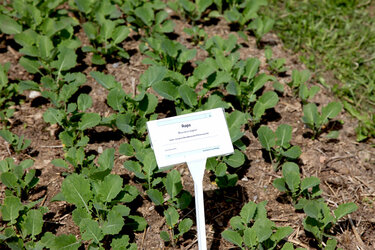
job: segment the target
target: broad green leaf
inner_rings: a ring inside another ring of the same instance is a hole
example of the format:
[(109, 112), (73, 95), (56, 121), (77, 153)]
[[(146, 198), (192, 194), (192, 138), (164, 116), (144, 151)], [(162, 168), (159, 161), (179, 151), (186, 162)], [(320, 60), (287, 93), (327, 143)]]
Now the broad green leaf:
[(244, 230), (245, 228), (245, 226), (240, 216), (235, 216), (231, 218), (229, 222), (232, 229), (237, 231), (238, 230)]
[[(115, 205), (112, 209), (112, 210), (117, 212), (118, 213), (123, 217), (125, 217), (129, 215), (130, 213), (130, 208), (124, 205), (118, 204), (120, 205)], [(138, 193), (138, 191), (134, 186), (130, 186), (136, 189), (137, 191)], [(138, 194), (134, 195), (135, 197), (139, 194), (137, 193)]]
[(163, 81), (159, 81), (161, 82), (154, 83), (152, 87), (158, 94), (166, 99), (173, 101), (177, 98), (178, 94), (178, 90), (176, 86), (169, 82)]
[(171, 236), (167, 233), (169, 232), (163, 231), (160, 232), (160, 237), (163, 241), (168, 242), (171, 240), (170, 237)]
[(179, 172), (175, 169), (172, 170), (172, 171), (168, 173), (165, 182), (165, 186), (169, 195), (173, 198), (177, 195), (179, 194), (182, 189), (181, 176)]
[(28, 72), (32, 74), (38, 73), (39, 71), (40, 63), (39, 61), (30, 59), (24, 56), (19, 60), (19, 64)]
[(240, 247), (242, 247), (242, 245), (243, 241), (241, 235), (237, 232), (227, 229), (221, 234), (224, 239)]
[(242, 125), (243, 125), (247, 122), (246, 115), (246, 114), (236, 110), (231, 113), (231, 114), (227, 116), (227, 123), (231, 138), (232, 142), (234, 142), (241, 138), (243, 136), (243, 132), (241, 130)]
[(129, 134), (133, 133), (133, 127), (131, 123), (132, 123), (132, 114), (128, 113), (126, 114), (118, 114), (116, 118), (116, 127), (121, 130), (124, 134)]
[(313, 128), (319, 123), (319, 116), (318, 112), (317, 107), (314, 103), (310, 103), (308, 104), (303, 106), (303, 111), (304, 115), (302, 118), (303, 122)]
[[(249, 58), (246, 60), (245, 73), (245, 74), (248, 79), (248, 80), (254, 78), (259, 69), (260, 63), (259, 59), (257, 58)], [(254, 87), (255, 87), (255, 85), (257, 89), (253, 89), (253, 92), (256, 92), (259, 88), (260, 84), (261, 85), (263, 86), (265, 82), (263, 83), (262, 84), (263, 79), (261, 79), (267, 76), (263, 74), (262, 78), (258, 79), (256, 85), (254, 83)]]
[(274, 78), (272, 78), (272, 77), (263, 73), (254, 78), (252, 93), (254, 93), (256, 92), (264, 86), (266, 82)]
[(22, 226), (23, 228), (23, 233), (26, 235), (31, 235), (31, 239), (35, 239), (35, 236), (39, 235), (42, 231), (42, 227), (44, 222), (43, 219), (43, 214), (38, 210), (32, 209), (27, 213), (26, 218)]
[(275, 136), (274, 132), (268, 127), (263, 125), (257, 130), (258, 138), (259, 140), (263, 148), (264, 148), (268, 151), (270, 151), (272, 147), (274, 147), (276, 143)]
[(51, 57), (51, 54), (54, 47), (52, 42), (49, 37), (45, 36), (39, 36), (38, 39), (38, 44), (40, 56), (42, 58), (45, 60), (46, 60)]
[(334, 214), (337, 220), (357, 210), (358, 208), (358, 207), (355, 203), (351, 202), (343, 204), (341, 204), (339, 205), (337, 209), (334, 210)]
[(140, 82), (144, 88), (145, 89), (146, 89), (151, 86), (152, 86), (157, 83), (161, 82), (164, 78), (167, 72), (167, 69), (163, 66), (151, 66), (142, 74), (140, 78)]
[(328, 239), (326, 245), (325, 250), (335, 250), (337, 245), (337, 240), (335, 239)]
[(189, 231), (192, 225), (193, 225), (193, 221), (189, 218), (186, 218), (184, 219), (179, 223), (178, 228), (180, 233), (179, 234), (181, 235)]
[(130, 239), (128, 235), (122, 235), (121, 238), (114, 238), (111, 243), (111, 245), (112, 249), (116, 249), (123, 250), (128, 249)]
[(9, 197), (5, 197), (5, 198), (1, 207), (0, 206), (2, 216), (2, 220), (6, 221), (10, 221), (10, 224), (15, 224), (17, 219), (19, 215), (19, 211), (23, 208), (23, 206), (19, 198), (17, 197), (11, 196), (7, 196)]
[(186, 104), (190, 107), (192, 108), (197, 105), (198, 101), (197, 100), (197, 95), (194, 90), (187, 85), (185, 83), (178, 88), (178, 91), (184, 102)]
[(112, 34), (113, 44), (117, 44), (122, 42), (127, 38), (130, 33), (130, 29), (128, 27), (124, 26), (120, 26), (115, 28)]
[(321, 209), (321, 205), (322, 205), (319, 201), (313, 200), (306, 200), (305, 204), (304, 205), (303, 209), (307, 216), (308, 216), (315, 219), (319, 220), (319, 216)]
[(292, 73), (292, 87), (298, 87), (303, 83), (307, 82), (310, 77), (310, 72), (307, 70), (297, 71), (299, 70), (293, 70)]
[(97, 221), (93, 220), (90, 218), (86, 218), (81, 221), (80, 226), (81, 235), (82, 239), (86, 241), (89, 241), (93, 240), (93, 242), (98, 243), (102, 240), (104, 236), (101, 229), (100, 230), (99, 225)]
[(133, 147), (129, 144), (128, 143), (124, 143), (120, 145), (119, 149), (119, 153), (126, 156), (130, 156), (134, 155), (134, 151)]
[(113, 148), (109, 148), (105, 150), (104, 150), (102, 154), (98, 157), (98, 164), (101, 168), (106, 169), (112, 169), (114, 164), (114, 157), (115, 149)]
[(92, 106), (92, 97), (87, 94), (80, 94), (77, 101), (78, 109), (84, 112), (89, 108)]
[(275, 133), (277, 140), (276, 139), (276, 144), (282, 147), (287, 148), (289, 147), (289, 143), (292, 137), (292, 127), (289, 125), (285, 124), (281, 124), (276, 130)]
[(337, 139), (339, 135), (339, 131), (335, 130), (336, 131), (331, 131), (324, 137), (331, 139)]
[(145, 115), (148, 114), (154, 113), (156, 108), (158, 104), (158, 100), (156, 96), (154, 94), (150, 93), (146, 93), (144, 96), (144, 97), (139, 103), (139, 109), (144, 112)]
[(224, 162), (225, 162), (230, 166), (234, 168), (237, 168), (243, 165), (245, 161), (245, 155), (240, 151), (236, 149), (235, 149), (233, 154), (224, 158)]
[(199, 13), (202, 13), (212, 4), (213, 0), (197, 0), (196, 2), (197, 8)]
[(164, 211), (164, 216), (166, 219), (166, 221), (167, 225), (173, 228), (177, 223), (179, 218), (179, 215), (177, 211), (174, 207), (170, 206), (167, 210)]
[(65, 71), (70, 69), (76, 66), (77, 62), (77, 55), (73, 49), (67, 48), (62, 48), (58, 56), (58, 60), (51, 63), (51, 66), (57, 69), (58, 72)]
[(278, 96), (277, 95), (274, 91), (267, 91), (261, 96), (257, 102), (259, 102), (263, 105), (264, 109), (267, 109), (275, 107), (279, 100)]
[(150, 5), (146, 5), (146, 4), (141, 7), (136, 8), (134, 12), (136, 16), (140, 18), (144, 23), (145, 25), (150, 27), (152, 24), (153, 19), (154, 21), (154, 12), (151, 7)]
[(90, 0), (76, 0), (74, 1), (80, 11), (86, 14), (87, 14), (91, 11), (92, 7), (91, 9), (91, 4), (94, 2)]
[(298, 146), (292, 146), (292, 147), (287, 150), (288, 151), (282, 152), (282, 155), (288, 158), (293, 159), (297, 159), (301, 154), (302, 153), (300, 147)]
[(272, 234), (272, 229), (274, 226), (274, 222), (266, 218), (260, 218), (256, 220), (253, 226), (254, 230), (255, 229), (257, 237), (259, 242), (263, 242), (268, 239), (269, 239)]
[(107, 97), (107, 103), (115, 110), (120, 112), (124, 112), (125, 110), (123, 106), (125, 102), (125, 98), (126, 94), (123, 89), (111, 89)]
[(114, 30), (116, 24), (115, 22), (111, 20), (106, 19), (102, 21), (102, 25), (100, 30), (100, 34), (99, 36), (102, 43), (103, 41), (106, 45), (107, 43), (107, 42), (112, 36), (112, 34)]
[(294, 250), (293, 244), (289, 242), (286, 242), (281, 249), (282, 250)]
[(99, 195), (103, 202), (111, 202), (119, 193), (122, 189), (122, 179), (119, 175), (110, 175), (106, 176), (102, 182), (98, 185), (98, 189), (97, 191)]
[(213, 60), (206, 59), (206, 60), (198, 65), (194, 70), (193, 75), (199, 79), (202, 80), (207, 79), (210, 75), (216, 71), (216, 67), (213, 64), (215, 63), (210, 60)]
[(72, 217), (73, 221), (77, 224), (75, 225), (80, 225), (80, 224), (82, 220), (87, 218), (91, 218), (91, 215), (83, 208), (76, 208), (72, 213)]
[(164, 200), (163, 198), (163, 194), (158, 190), (154, 189), (150, 189), (146, 191), (146, 192), (149, 197), (155, 204), (156, 205), (158, 206), (163, 204)]
[[(209, 96), (207, 102), (202, 106), (202, 110), (207, 110), (217, 108), (228, 108), (229, 106), (229, 104), (224, 101), (223, 101), (222, 97), (214, 94)], [(232, 142), (234, 138), (233, 139), (232, 134), (231, 136)], [(242, 137), (242, 133), (241, 136), (239, 137)]]
[(284, 178), (278, 178), (273, 181), (273, 186), (278, 189), (278, 190), (282, 192), (286, 192), (287, 190), (285, 180)]
[(82, 131), (88, 129), (88, 128), (92, 128), (96, 126), (100, 123), (101, 118), (99, 114), (95, 113), (85, 113), (82, 117), (80, 122), (78, 124), (78, 129)]
[(95, 40), (96, 37), (98, 32), (96, 26), (91, 22), (86, 22), (82, 24), (83, 29), (85, 33), (90, 40)]
[(88, 211), (89, 211), (88, 204), (89, 200), (91, 199), (93, 194), (92, 193), (89, 180), (88, 180), (81, 175), (76, 174), (72, 174), (65, 178), (62, 184), (61, 190), (67, 202), (75, 204), (78, 207), (84, 208)]
[(275, 233), (273, 233), (271, 237), (270, 236), (271, 240), (275, 241), (276, 243), (280, 241), (291, 234), (293, 232), (293, 228), (289, 227), (278, 227)]
[(312, 177), (307, 177), (302, 180), (301, 185), (301, 191), (302, 191), (306, 190), (315, 186), (318, 186), (320, 183), (320, 179), (314, 176), (310, 176)]
[(134, 222), (127, 223), (127, 225), (134, 229), (132, 230), (139, 231), (143, 231), (147, 226), (147, 222), (144, 217), (139, 216), (131, 215), (127, 217), (133, 221)]
[(22, 32), (22, 26), (15, 21), (15, 20), (10, 17), (6, 15), (0, 14), (0, 24), (1, 22), (0, 28), (1, 32), (11, 35), (14, 34), (18, 34)]
[(2, 173), (0, 177), (1, 182), (7, 187), (15, 190), (20, 186), (17, 182), (18, 178), (16, 177), (14, 173), (10, 172), (4, 172), (6, 173)]
[(337, 102), (332, 102), (326, 105), (326, 106), (322, 108), (321, 123), (321, 124), (325, 124), (328, 120), (329, 119), (335, 118), (341, 111), (342, 109), (342, 104)]
[(183, 50), (180, 54), (178, 58), (178, 61), (182, 63), (185, 63), (191, 60), (195, 57), (197, 52), (196, 49), (186, 49), (184, 50)]
[(228, 94), (238, 96), (236, 95), (240, 95), (241, 91), (240, 85), (236, 82), (232, 80), (230, 80), (226, 87), (226, 89), (228, 93)]
[(67, 235), (63, 234), (64, 235), (57, 236), (54, 240), (54, 241), (50, 247), (53, 250), (62, 250), (60, 249), (69, 250), (76, 250), (80, 247), (81, 243), (78, 241), (77, 240), (75, 236), (71, 234)]
[(143, 173), (141, 169), (141, 166), (138, 161), (137, 163), (136, 161), (129, 160), (124, 162), (124, 167), (129, 171), (134, 173), (136, 177), (140, 178), (141, 179), (146, 179), (146, 177), (144, 173)]
[(254, 217), (254, 216), (257, 206), (254, 202), (249, 202), (245, 204), (241, 210), (240, 215), (244, 223), (246, 224), (250, 223), (250, 222)]
[(19, 92), (22, 93), (24, 92), (22, 91), (28, 90), (32, 90), (40, 92), (40, 89), (38, 83), (35, 82), (30, 80), (25, 80), (27, 81), (20, 81), (19, 84)]
[(95, 71), (91, 71), (90, 74), (95, 80), (105, 88), (108, 90), (115, 88), (117, 88), (121, 89), (121, 84), (117, 82), (116, 81), (113, 75), (105, 74), (101, 72)]
[(101, 227), (104, 234), (106, 234), (115, 235), (119, 233), (124, 225), (124, 220), (120, 214), (113, 210), (112, 210), (108, 213), (107, 218), (107, 220), (103, 223), (102, 227)]
[(246, 228), (244, 231), (243, 239), (246, 246), (252, 249), (258, 244), (257, 241), (257, 236), (256, 232), (254, 228)]
[(291, 162), (287, 162), (283, 164), (282, 168), (282, 172), (286, 183), (289, 189), (294, 193), (296, 193), (297, 192), (301, 181), (300, 182), (300, 177), (299, 168), (297, 164)]

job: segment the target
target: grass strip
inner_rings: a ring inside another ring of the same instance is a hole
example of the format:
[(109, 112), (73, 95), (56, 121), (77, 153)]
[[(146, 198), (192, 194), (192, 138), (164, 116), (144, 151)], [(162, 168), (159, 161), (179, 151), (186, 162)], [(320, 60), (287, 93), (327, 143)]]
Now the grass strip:
[(357, 140), (361, 141), (371, 137), (375, 137), (375, 1), (337, 0), (312, 0), (308, 1), (286, 0), (272, 0), (267, 13), (277, 20), (274, 29), (282, 39), (286, 47), (301, 54), (300, 59), (313, 71), (316, 78), (324, 85), (324, 79), (329, 79), (329, 87), (342, 101), (346, 110), (360, 121), (356, 129), (357, 135)]

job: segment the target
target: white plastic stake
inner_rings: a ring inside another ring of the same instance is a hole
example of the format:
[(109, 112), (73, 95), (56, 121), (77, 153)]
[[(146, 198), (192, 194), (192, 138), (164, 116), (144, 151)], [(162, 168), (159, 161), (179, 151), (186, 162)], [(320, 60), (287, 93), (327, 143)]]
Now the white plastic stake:
[(206, 238), (205, 221), (204, 199), (203, 198), (203, 179), (205, 168), (206, 162), (206, 158), (200, 160), (190, 161), (187, 162), (188, 167), (193, 179), (194, 183), (195, 204), (196, 212), (196, 218), (198, 238), (198, 244), (199, 250), (206, 250), (207, 248)]

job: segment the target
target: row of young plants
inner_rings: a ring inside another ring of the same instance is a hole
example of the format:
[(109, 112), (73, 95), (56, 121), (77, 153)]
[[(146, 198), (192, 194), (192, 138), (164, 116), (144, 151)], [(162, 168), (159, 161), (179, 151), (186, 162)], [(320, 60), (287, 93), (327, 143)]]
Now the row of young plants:
[[(84, 243), (93, 248), (138, 248), (126, 230), (143, 231), (147, 226), (146, 220), (132, 211), (131, 202), (139, 195), (147, 197), (162, 210), (168, 230), (161, 232), (160, 237), (174, 247), (193, 224), (193, 220), (182, 216), (192, 200), (191, 194), (183, 189), (180, 172), (174, 170), (164, 173), (158, 170), (146, 131), (146, 122), (158, 118), (159, 96), (173, 103), (172, 114), (180, 114), (220, 107), (227, 111), (227, 121), (232, 141), (236, 148), (234, 155), (208, 160), (207, 169), (215, 175), (215, 181), (221, 189), (235, 186), (239, 177), (236, 173), (246, 160), (243, 125), (248, 124), (251, 130), (261, 123), (267, 110), (276, 106), (283, 88), (275, 76), (259, 72), (260, 62), (257, 58), (240, 59), (238, 37), (230, 34), (227, 39), (217, 36), (209, 38), (197, 23), (205, 19), (223, 17), (230, 23), (239, 24), (239, 37), (247, 37), (246, 29), (253, 30), (259, 45), (261, 37), (272, 27), (272, 19), (258, 15), (259, 6), (266, 5), (266, 1), (171, 1), (166, 4), (161, 1), (60, 1), (27, 2), (15, 1), (9, 6), (2, 6), (0, 18), (6, 25), (0, 27), (3, 33), (12, 35), (21, 48), (19, 64), (39, 81), (28, 80), (10, 83), (7, 77), (9, 65), (2, 66), (0, 73), (0, 85), (3, 90), (1, 99), (3, 128), (0, 134), (10, 145), (15, 152), (21, 152), (30, 145), (30, 141), (12, 133), (7, 120), (12, 115), (11, 98), (27, 90), (39, 91), (51, 104), (42, 117), (47, 124), (57, 124), (61, 130), (58, 136), (63, 146), (64, 158), (51, 161), (56, 166), (66, 168), (67, 172), (59, 194), (51, 201), (64, 201), (75, 206), (72, 216), (81, 233), (79, 240), (73, 235), (56, 236), (43, 230), (44, 225), (43, 216), (49, 210), (40, 205), (41, 201), (28, 201), (27, 192), (39, 183), (34, 170), (30, 169), (32, 162), (27, 160), (17, 165), (9, 158), (0, 162), (1, 180), (6, 187), (5, 198), (0, 208), (4, 225), (1, 229), (0, 241), (10, 247), (28, 248), (77, 249)], [(79, 93), (80, 88), (86, 81), (86, 75), (77, 72), (78, 59), (77, 53), (92, 53), (92, 63), (97, 65), (104, 64), (114, 55), (118, 58), (130, 58), (122, 45), (132, 31), (141, 35), (140, 52), (145, 55), (144, 63), (150, 65), (140, 78), (136, 96), (126, 93), (112, 75), (93, 70), (90, 75), (108, 91), (107, 104), (113, 111), (109, 117), (87, 111), (93, 104), (91, 95)], [(290, 227), (278, 227), (266, 217), (265, 203), (246, 203), (239, 216), (230, 219), (231, 230), (223, 231), (224, 238), (241, 247), (275, 247), (293, 231)], [(301, 155), (300, 147), (290, 145), (292, 128), (288, 125), (280, 125), (276, 132), (262, 125), (257, 131), (259, 141), (269, 153), (275, 172), (283, 165), (284, 190), (280, 179), (274, 186), (281, 191), (301, 194), (316, 186), (295, 184), (299, 176), (299, 170), (290, 175), (286, 168)], [(129, 184), (124, 185), (121, 176), (111, 174), (114, 163), (115, 149), (107, 149), (98, 158), (85, 150), (90, 140), (86, 131), (99, 126), (106, 126), (119, 131), (131, 139), (119, 147), (119, 153), (128, 157), (123, 166), (135, 175), (136, 181), (142, 185), (142, 191)], [(303, 210), (307, 216), (303, 223), (306, 230), (312, 232), (321, 246), (326, 243), (328, 230), (339, 218), (355, 210), (355, 205), (350, 203), (337, 208), (333, 217), (324, 201), (313, 196), (300, 199), (295, 209)], [(331, 103), (318, 112), (316, 105), (307, 101), (319, 91), (315, 87), (307, 88), (308, 71), (293, 71), (291, 86), (299, 96), (303, 105), (304, 114), (303, 121), (313, 130), (313, 138), (320, 136), (323, 126), (341, 111), (341, 104)], [(199, 46), (190, 50), (178, 42), (169, 39), (165, 34), (173, 31), (174, 25), (173, 21), (165, 10), (167, 5), (192, 25), (191, 30), (185, 30)], [(270, 71), (277, 74), (283, 71), (283, 59), (272, 59), (269, 49), (266, 54)], [(82, 27), (91, 44), (83, 47), (76, 35), (77, 27)], [(193, 62), (197, 65), (189, 75), (180, 72), (187, 62)], [(209, 56), (203, 61), (194, 60), (198, 48), (205, 50)], [(264, 91), (266, 83), (272, 81), (274, 90)], [(308, 209), (310, 203), (314, 205), (314, 212)], [(285, 244), (284, 249), (292, 249), (291, 244)], [(335, 241), (329, 240), (326, 244), (332, 246)], [(69, 8), (58, 8), (62, 4)], [(159, 95), (152, 94), (151, 89)]]

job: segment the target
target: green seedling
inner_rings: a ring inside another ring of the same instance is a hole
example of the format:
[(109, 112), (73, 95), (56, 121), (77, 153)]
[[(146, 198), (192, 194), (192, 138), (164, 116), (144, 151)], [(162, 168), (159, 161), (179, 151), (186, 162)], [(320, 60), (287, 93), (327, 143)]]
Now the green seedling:
[[(327, 245), (331, 245), (331, 247), (335, 245), (334, 236), (330, 235), (330, 229), (343, 217), (357, 210), (358, 208), (356, 204), (352, 202), (341, 204), (332, 213), (327, 204), (322, 201), (317, 200), (313, 200), (301, 199), (296, 206), (297, 209), (303, 209), (303, 210), (307, 216), (303, 221), (303, 225), (305, 230), (311, 232), (314, 236), (318, 242), (319, 247), (323, 249), (323, 244), (328, 238)], [(331, 249), (335, 249), (334, 247)]]
[(207, 38), (207, 33), (201, 28), (197, 26), (193, 26), (190, 28), (184, 28), (184, 32), (191, 37), (191, 40), (192, 44), (197, 45), (202, 45)]
[(16, 165), (13, 158), (6, 158), (0, 162), (0, 180), (6, 187), (5, 193), (7, 196), (14, 195), (20, 198), (27, 196), (28, 192), (37, 185), (39, 179), (36, 175), (36, 169), (31, 169), (26, 172), (26, 170), (32, 166), (34, 162), (30, 159), (22, 161), (20, 164)]
[(128, 59), (129, 55), (126, 51), (120, 44), (127, 38), (130, 33), (130, 29), (124, 25), (122, 20), (118, 19), (114, 21), (106, 19), (99, 23), (99, 30), (97, 24), (92, 22), (87, 22), (82, 25), (85, 32), (87, 36), (90, 40), (92, 46), (86, 46), (82, 48), (82, 52), (92, 52), (93, 55), (91, 60), (93, 64), (102, 65), (106, 63), (105, 59), (101, 56), (110, 56), (116, 54), (123, 58)]
[(168, 19), (169, 14), (165, 11), (166, 5), (163, 1), (159, 0), (154, 0), (150, 1), (124, 1), (120, 6), (121, 11), (125, 14), (127, 23), (130, 24), (131, 28), (139, 33), (144, 29), (146, 36), (150, 36), (158, 33), (160, 34), (173, 32), (175, 24), (173, 21)]
[(146, 43), (141, 46), (141, 50), (145, 55), (149, 57), (141, 61), (145, 64), (164, 66), (170, 70), (180, 72), (185, 63), (192, 60), (196, 55), (196, 49), (188, 49), (180, 43), (176, 41), (171, 40), (163, 36), (154, 36), (146, 39)]
[(258, 17), (248, 25), (247, 29), (253, 31), (255, 35), (256, 39), (256, 44), (257, 42), (258, 47), (260, 47), (260, 43), (262, 38), (266, 33), (270, 32), (273, 27), (275, 20), (267, 16), (263, 16), (265, 17)]
[[(324, 128), (324, 126), (328, 124), (330, 119), (334, 118), (341, 112), (342, 108), (342, 104), (337, 102), (332, 102), (326, 105), (327, 106), (322, 107), (321, 112), (319, 112), (317, 107), (314, 103), (310, 103), (303, 106), (303, 110), (304, 116), (302, 117), (302, 121), (313, 131), (312, 138), (313, 139), (314, 139), (318, 138)], [(337, 138), (337, 131), (332, 131), (327, 135), (328, 137), (334, 133), (335, 133)]]
[(139, 139), (132, 138), (129, 143), (124, 143), (120, 145), (119, 153), (129, 157), (135, 157), (137, 160), (132, 160), (130, 159), (124, 162), (124, 167), (129, 171), (135, 174), (136, 177), (143, 182), (144, 180), (144, 187), (148, 190), (152, 189), (159, 186), (162, 182), (162, 177), (157, 177), (158, 171), (155, 156), (152, 149), (150, 147), (149, 143), (145, 142), (141, 142)]
[(63, 200), (75, 205), (76, 209), (73, 212), (73, 220), (80, 228), (82, 240), (88, 243), (93, 247), (99, 247), (103, 246), (103, 239), (108, 237), (112, 240), (117, 240), (116, 235), (121, 231), (125, 224), (124, 219), (129, 223), (127, 225), (136, 231), (143, 231), (147, 224), (144, 218), (130, 214), (130, 208), (123, 203), (130, 203), (138, 196), (139, 192), (134, 186), (128, 185), (124, 185), (121, 176), (110, 174), (114, 163), (114, 149), (107, 149), (97, 158), (97, 165), (93, 162), (81, 170), (81, 174), (74, 173), (65, 178), (62, 184), (61, 193), (54, 197), (53, 201)]
[(269, 154), (270, 159), (275, 171), (279, 168), (280, 164), (285, 160), (296, 160), (301, 154), (301, 150), (299, 146), (294, 146), (290, 145), (290, 141), (292, 137), (292, 126), (285, 124), (281, 124), (274, 133), (269, 127), (263, 125), (257, 130), (258, 138), (263, 148), (267, 150)]
[[(261, 37), (270, 30), (266, 31), (266, 28), (268, 28), (269, 24), (263, 24), (263, 21), (260, 25), (258, 19), (263, 20), (258, 17), (258, 12), (261, 6), (266, 6), (268, 1), (262, 0), (253, 1), (249, 0), (244, 1), (229, 1), (229, 9), (225, 10), (223, 14), (225, 19), (230, 23), (234, 23), (238, 25), (240, 30), (239, 35), (243, 37), (247, 41), (247, 36), (243, 31), (247, 29), (255, 29), (251, 27), (253, 26), (257, 27), (257, 31)], [(220, 4), (219, 10), (224, 5)], [(258, 24), (253, 24), (256, 20)], [(258, 34), (257, 39), (258, 41)], [(272, 24), (271, 27), (272, 29)]]
[(322, 190), (319, 189), (320, 179), (313, 176), (305, 178), (301, 180), (300, 175), (300, 171), (298, 165), (294, 163), (290, 162), (285, 162), (282, 167), (282, 171), (283, 177), (275, 179), (272, 185), (280, 191), (285, 193), (292, 198), (294, 206), (300, 198), (312, 199), (316, 199), (322, 194)]
[(176, 247), (176, 243), (180, 237), (181, 237), (187, 232), (188, 232), (193, 224), (193, 222), (190, 218), (186, 218), (181, 220), (178, 211), (173, 207), (169, 207), (168, 209), (164, 211), (164, 216), (166, 220), (166, 223), (169, 229), (169, 233), (166, 231), (161, 231), (160, 234), (161, 239), (165, 241), (166, 242), (172, 242), (173, 247)]
[(244, 205), (239, 216), (232, 217), (230, 220), (230, 225), (231, 229), (227, 229), (222, 233), (222, 237), (228, 241), (243, 249), (273, 249), (278, 246), (279, 242), (281, 241), (293, 232), (292, 227), (276, 227), (274, 222), (267, 218), (267, 212), (265, 207), (267, 202), (266, 201), (258, 204), (251, 202)]
[(153, 82), (148, 82), (148, 81), (159, 77), (156, 75), (151, 75), (155, 71), (149, 72), (152, 70), (147, 70), (140, 78), (141, 83), (139, 88), (140, 88), (141, 93), (133, 97), (133, 94), (127, 94), (122, 88), (120, 83), (118, 83), (112, 75), (107, 75), (100, 72), (91, 72), (90, 75), (93, 76), (96, 81), (109, 91), (107, 97), (107, 103), (116, 113), (106, 118), (102, 121), (103, 125), (115, 126), (125, 134), (133, 134), (138, 138), (142, 138), (147, 130), (146, 123), (148, 119), (154, 119), (158, 115), (153, 114), (158, 103), (157, 97), (153, 94), (145, 92)]
[(11, 147), (16, 153), (19, 153), (25, 150), (30, 146), (31, 142), (31, 140), (27, 139), (24, 138), (24, 134), (19, 137), (18, 135), (14, 134), (10, 131), (5, 129), (1, 129), (3, 130), (0, 130), (0, 135)]
[(201, 0), (197, 1), (181, 0), (174, 0), (168, 2), (168, 6), (176, 12), (178, 13), (186, 20), (193, 23), (193, 25), (198, 21), (202, 19), (202, 15), (206, 10), (213, 2), (213, 0)]
[(46, 207), (34, 208), (41, 200), (25, 204), (22, 203), (20, 198), (12, 195), (6, 195), (0, 206), (1, 220), (3, 222), (7, 222), (6, 226), (0, 228), (0, 245), (15, 249), (34, 249), (37, 247), (41, 249), (46, 245), (36, 239), (41, 235), (44, 222), (43, 215), (49, 211)]
[(295, 94), (299, 94), (298, 95), (301, 100), (303, 104), (307, 104), (309, 99), (313, 98), (319, 91), (320, 87), (315, 85), (310, 88), (309, 89), (306, 83), (309, 80), (310, 76), (310, 72), (307, 70), (297, 71), (299, 70), (293, 70), (292, 73), (292, 81), (287, 84), (291, 87)]
[(287, 69), (286, 69), (285, 65), (286, 59), (284, 58), (279, 58), (273, 59), (272, 56), (272, 49), (268, 47), (266, 47), (265, 52), (266, 61), (271, 72), (278, 74), (280, 74), (285, 73)]
[(3, 65), (0, 64), (0, 122), (1, 122), (5, 125), (7, 125), (8, 121), (9, 118), (13, 116), (14, 110), (12, 107), (15, 103), (11, 100), (18, 95), (18, 88), (17, 84), (11, 83), (9, 81), (8, 76), (8, 72), (10, 68), (10, 63), (7, 63)]

